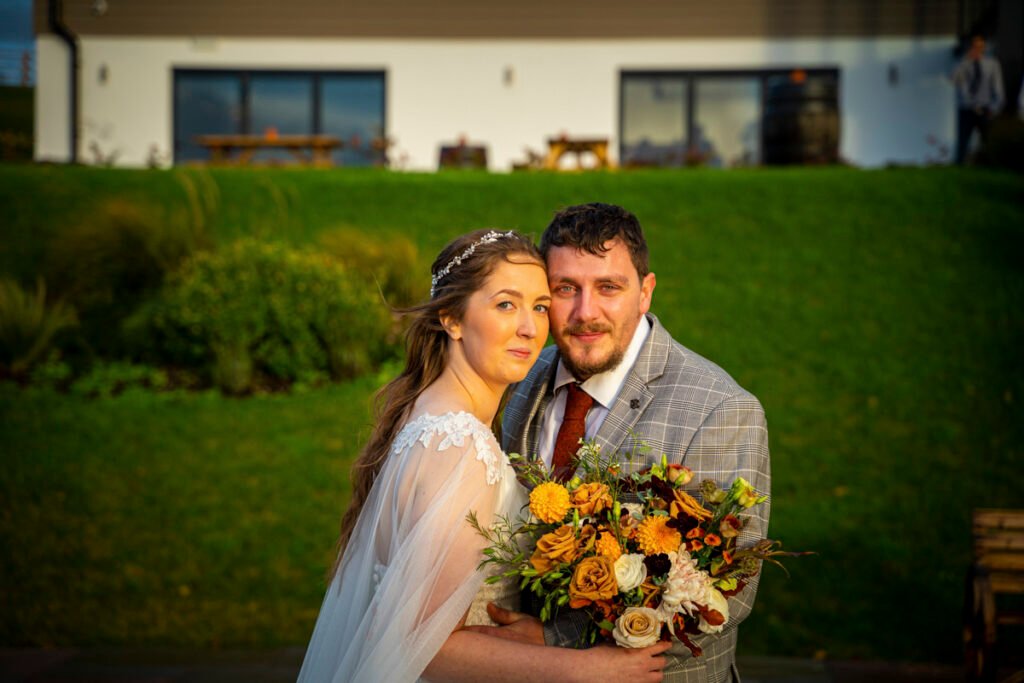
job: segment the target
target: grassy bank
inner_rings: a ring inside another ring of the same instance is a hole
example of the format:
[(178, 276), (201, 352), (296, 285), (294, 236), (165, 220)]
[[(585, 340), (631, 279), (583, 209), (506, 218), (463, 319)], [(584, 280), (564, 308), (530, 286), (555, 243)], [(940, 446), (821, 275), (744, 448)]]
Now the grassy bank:
[[(0, 166), (0, 270), (31, 281), (54, 236), (112, 196), (142, 203), (163, 214), (202, 222), (218, 244), (248, 233), (301, 245), (338, 226), (411, 237), (428, 257), (456, 233), (491, 224), (538, 233), (557, 207), (592, 199), (619, 203), (636, 212), (648, 233), (657, 280), (654, 310), (678, 340), (722, 365), (763, 401), (769, 420), (774, 479), (772, 532), (793, 549), (815, 549), (820, 555), (790, 562), (792, 577), (768, 567), (754, 613), (742, 630), (741, 653), (957, 660), (963, 576), (970, 558), (969, 513), (974, 506), (1021, 506), (1024, 380), (1022, 296), (1024, 292), (1024, 180), (1019, 176), (949, 169), (863, 172), (851, 170), (710, 171), (569, 175), (399, 174), (347, 171), (130, 171)], [(302, 643), (313, 623), (346, 486), (345, 473), (365, 427), (371, 380), (312, 393), (241, 401), (209, 395), (127, 395), (103, 401), (4, 387), (0, 392), (0, 433), (4, 434), (0, 531), (0, 637), (5, 644), (140, 643), (222, 645)]]

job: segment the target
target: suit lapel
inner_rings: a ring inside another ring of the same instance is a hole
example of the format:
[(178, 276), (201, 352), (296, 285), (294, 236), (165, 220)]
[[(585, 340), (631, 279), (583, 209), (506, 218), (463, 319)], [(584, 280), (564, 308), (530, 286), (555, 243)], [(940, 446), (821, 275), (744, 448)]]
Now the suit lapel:
[(616, 451), (622, 452), (635, 450), (635, 445), (630, 437), (635, 431), (635, 426), (654, 397), (653, 393), (641, 382), (631, 374), (626, 380), (598, 432), (596, 438), (604, 453), (609, 454)]
[(524, 439), (526, 447), (526, 455), (533, 460), (538, 454), (538, 441), (542, 426), (544, 410), (552, 398), (551, 386), (557, 366), (557, 353), (541, 378), (539, 390), (534, 393), (528, 406), (529, 410), (526, 419), (527, 429), (524, 430)]
[(636, 425), (654, 398), (654, 393), (647, 385), (662, 375), (667, 362), (671, 339), (654, 315), (647, 314), (652, 327), (636, 360), (621, 388), (596, 436), (596, 440), (607, 455), (616, 451), (634, 451), (638, 444), (634, 443)]
[(544, 408), (550, 399), (549, 389), (557, 364), (557, 350), (551, 347), (542, 353), (528, 377), (515, 390), (515, 395), (506, 410), (507, 423), (503, 425), (505, 434), (509, 439), (503, 439), (505, 450), (510, 453), (517, 453), (532, 460), (537, 454), (537, 445)]

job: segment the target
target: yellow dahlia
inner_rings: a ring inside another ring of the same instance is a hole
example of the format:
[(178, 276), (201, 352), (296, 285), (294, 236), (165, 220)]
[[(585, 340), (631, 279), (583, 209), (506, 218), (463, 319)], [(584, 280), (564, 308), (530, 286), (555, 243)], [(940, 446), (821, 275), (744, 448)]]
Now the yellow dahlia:
[(606, 530), (602, 530), (595, 544), (595, 549), (598, 555), (607, 557), (614, 562), (622, 555), (622, 549), (614, 534)]
[(570, 499), (569, 494), (565, 487), (555, 482), (546, 482), (534, 488), (530, 495), (530, 503), (529, 507), (532, 514), (544, 523), (555, 523), (563, 520), (570, 508)]
[(669, 517), (660, 515), (653, 515), (644, 519), (640, 524), (636, 534), (636, 539), (642, 551), (648, 555), (678, 551), (682, 538), (678, 530), (668, 527)]

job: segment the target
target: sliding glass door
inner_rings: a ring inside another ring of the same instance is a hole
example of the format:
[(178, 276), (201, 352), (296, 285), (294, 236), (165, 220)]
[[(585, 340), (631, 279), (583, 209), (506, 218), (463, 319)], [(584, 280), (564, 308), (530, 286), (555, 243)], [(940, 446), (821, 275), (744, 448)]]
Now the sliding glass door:
[[(342, 139), (342, 147), (333, 152), (333, 163), (348, 166), (380, 165), (385, 159), (385, 74), (381, 72), (311, 72), (178, 69), (174, 73), (174, 163), (209, 160), (209, 152), (197, 143), (198, 136), (220, 134), (276, 135), (332, 135)], [(292, 157), (282, 150), (261, 150), (252, 158), (256, 161), (290, 161)]]

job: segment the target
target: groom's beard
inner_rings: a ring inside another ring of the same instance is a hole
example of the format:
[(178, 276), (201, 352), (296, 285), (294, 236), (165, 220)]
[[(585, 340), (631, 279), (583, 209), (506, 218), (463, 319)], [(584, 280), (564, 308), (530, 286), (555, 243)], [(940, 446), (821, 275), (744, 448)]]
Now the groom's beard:
[[(580, 382), (584, 381), (590, 377), (616, 368), (621, 362), (625, 354), (626, 348), (615, 335), (615, 330), (611, 325), (596, 323), (577, 323), (568, 325), (563, 329), (561, 339), (556, 339), (562, 361), (573, 376)], [(570, 339), (572, 335), (584, 333), (607, 333), (615, 345), (606, 357), (589, 359), (585, 358), (576, 359), (572, 357), (570, 344), (560, 341)]]

